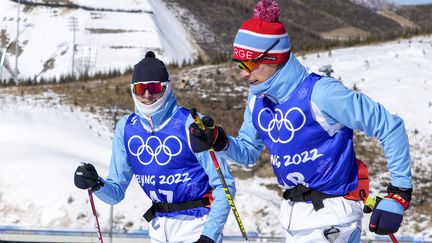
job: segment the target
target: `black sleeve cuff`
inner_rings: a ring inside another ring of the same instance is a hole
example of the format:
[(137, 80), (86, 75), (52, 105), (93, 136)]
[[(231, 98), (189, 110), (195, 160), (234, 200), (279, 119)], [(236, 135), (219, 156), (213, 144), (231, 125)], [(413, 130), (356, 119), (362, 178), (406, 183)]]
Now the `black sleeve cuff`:
[(411, 198), (413, 189), (411, 188), (406, 188), (408, 189), (396, 187), (389, 183), (389, 185), (387, 189), (387, 193), (392, 193), (400, 195), (402, 197), (409, 202), (411, 201)]
[(94, 192), (98, 190), (103, 186), (104, 186), (104, 183), (100, 177), (99, 177), (97, 181), (97, 184), (93, 187), (92, 187), (91, 191)]

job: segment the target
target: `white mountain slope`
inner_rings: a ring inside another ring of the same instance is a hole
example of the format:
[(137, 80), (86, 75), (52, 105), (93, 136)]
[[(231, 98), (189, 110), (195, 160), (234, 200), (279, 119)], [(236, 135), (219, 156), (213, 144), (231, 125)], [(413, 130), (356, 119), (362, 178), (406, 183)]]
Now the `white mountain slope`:
[[(111, 127), (107, 122), (92, 114), (59, 104), (57, 96), (46, 92), (45, 97), (14, 97), (7, 93), (7, 89), (0, 89), (0, 216), (0, 225), (8, 225), (51, 228), (93, 228), (93, 220), (86, 193), (75, 188), (73, 184), (73, 172), (80, 161), (93, 162), (102, 176), (107, 174), (109, 164)], [(431, 172), (432, 150), (429, 146), (432, 140), (432, 73), (428, 70), (432, 65), (432, 35), (387, 43), (377, 45), (342, 49), (299, 57), (300, 61), (317, 71), (322, 64), (332, 64), (335, 71), (334, 76), (340, 77), (349, 88), (355, 83), (362, 91), (383, 104), (393, 113), (397, 113), (405, 120), (411, 145), (415, 178), (424, 172), (429, 176)], [(235, 202), (247, 230), (258, 232), (263, 235), (279, 235), (284, 233), (277, 220), (278, 205), (281, 199), (275, 192), (266, 189), (265, 185), (276, 181), (272, 178), (266, 179), (256, 178), (245, 181), (237, 180), (238, 193)], [(114, 222), (116, 230), (147, 229), (147, 223), (142, 219), (142, 215), (150, 204), (134, 180), (126, 193), (126, 199), (114, 207)], [(410, 235), (420, 237), (432, 237), (431, 214), (420, 215), (408, 210), (402, 229), (395, 236)], [(109, 207), (96, 198), (96, 206), (99, 213), (102, 228), (107, 229), (109, 220)], [(226, 234), (240, 234), (234, 218), (231, 214), (226, 227)], [(375, 181), (373, 189), (380, 188), (379, 181)], [(415, 189), (420, 190), (425, 185), (415, 184)], [(427, 178), (422, 184), (432, 183)], [(369, 218), (365, 217), (365, 227)]]
[[(162, 1), (154, 0), (90, 1), (76, 0), (70, 1), (77, 8), (37, 6), (21, 4), (19, 45), (20, 49), (18, 68), (21, 79), (36, 78), (55, 78), (72, 73), (72, 57), (73, 35), (71, 18), (76, 16), (77, 22), (76, 27), (74, 68), (75, 74), (90, 73), (113, 70), (118, 70), (122, 71), (132, 66), (140, 60), (148, 49), (156, 50), (158, 56), (167, 63), (187, 61), (196, 59), (197, 52), (193, 47), (193, 42), (174, 14), (169, 11)], [(17, 3), (9, 0), (1, 0), (0, 5), (0, 26), (2, 47), (9, 46), (5, 63), (7, 68), (3, 69), (3, 79), (9, 79), (15, 68), (15, 47), (13, 43), (16, 39)], [(41, 3), (46, 1), (38, 0), (33, 2)]]

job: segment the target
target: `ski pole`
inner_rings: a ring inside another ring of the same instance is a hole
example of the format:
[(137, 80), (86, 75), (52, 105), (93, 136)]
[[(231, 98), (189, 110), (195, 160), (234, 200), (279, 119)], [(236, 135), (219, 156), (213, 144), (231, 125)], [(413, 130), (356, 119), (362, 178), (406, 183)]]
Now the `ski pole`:
[[(218, 175), (224, 188), (225, 193), (234, 215), (243, 237), (247, 243), (248, 242), (249, 242), (247, 234), (244, 226), (241, 220), (240, 216), (236, 207), (232, 196), (226, 183), (225, 179), (221, 170), (217, 159), (213, 148), (211, 148), (207, 151), (209, 152)], [(190, 112), (193, 119), (195, 123), (203, 129), (207, 129), (206, 128), (204, 124), (198, 114), (195, 108), (192, 108)]]
[[(379, 196), (375, 197), (368, 195), (368, 196), (364, 202), (364, 204), (370, 211), (367, 212), (372, 212), (375, 207), (375, 205), (382, 199)], [(389, 236), (392, 242), (394, 243), (398, 243), (398, 241), (396, 237), (395, 237), (393, 233), (389, 233)]]
[(398, 243), (398, 241), (392, 232), (391, 234), (390, 232), (389, 236), (393, 243)]
[(102, 233), (101, 232), (97, 214), (93, 198), (91, 190), (88, 190), (88, 193), (91, 206), (93, 215), (95, 219), (95, 223), (98, 235), (99, 242), (102, 243), (103, 243)]

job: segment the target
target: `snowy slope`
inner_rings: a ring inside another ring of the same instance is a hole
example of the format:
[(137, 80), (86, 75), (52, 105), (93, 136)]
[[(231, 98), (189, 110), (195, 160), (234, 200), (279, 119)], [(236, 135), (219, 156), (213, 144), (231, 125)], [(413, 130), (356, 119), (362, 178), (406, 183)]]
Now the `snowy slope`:
[[(138, 62), (148, 49), (155, 50), (160, 58), (168, 63), (175, 62), (180, 63), (184, 60), (192, 60), (196, 58), (196, 52), (186, 31), (173, 15), (166, 7), (162, 1), (154, 0), (90, 1), (76, 0), (72, 2), (81, 8), (29, 6), (24, 9), (24, 4), (21, 4), (20, 29), (19, 43), (22, 51), (19, 57), (19, 66), (20, 78), (24, 79), (38, 77), (51, 78), (72, 73), (72, 55), (73, 37), (71, 17), (77, 17), (76, 46), (74, 72), (78, 74), (88, 71), (92, 73), (101, 71), (118, 70), (122, 71)], [(12, 1), (2, 0), (0, 4), (0, 30), (5, 32), (6, 40), (4, 45), (11, 43), (16, 39), (17, 4)], [(10, 66), (10, 70), (4, 69), (4, 78), (10, 78), (10, 71), (15, 69), (15, 55), (14, 46), (9, 48), (6, 58), (6, 63)], [(88, 10), (93, 8), (98, 10)]]
[[(79, 161), (92, 161), (102, 176), (107, 174), (109, 164), (111, 131), (109, 125), (96, 116), (70, 107), (58, 104), (58, 96), (47, 92), (45, 96), (50, 98), (48, 103), (43, 97), (12, 97), (0, 89), (0, 201), (0, 225), (81, 228), (93, 228), (93, 223), (86, 193), (73, 187), (73, 172)], [(429, 70), (432, 65), (432, 36), (427, 36), (370, 46), (342, 49), (299, 57), (301, 62), (316, 72), (323, 64), (331, 64), (335, 71), (334, 76), (341, 77), (346, 86), (351, 87), (355, 84), (362, 91), (383, 104), (393, 113), (397, 113), (405, 120), (409, 135), (414, 163), (417, 169), (413, 171), (415, 177), (419, 173), (431, 173), (432, 150), (428, 147), (432, 141), (432, 74)], [(265, 185), (275, 183), (275, 178), (263, 179), (257, 178), (244, 181), (236, 180), (237, 190), (236, 205), (247, 230), (267, 235), (278, 235), (284, 234), (277, 220), (277, 215), (280, 199), (276, 192), (267, 189)], [(114, 207), (115, 229), (120, 230), (147, 228), (147, 224), (141, 217), (150, 203), (138, 187), (134, 180), (126, 193), (126, 199)], [(432, 228), (418, 221), (429, 222), (431, 215), (413, 215), (409, 216), (398, 235), (415, 235), (421, 237), (431, 237)], [(100, 215), (100, 221), (103, 228), (108, 229), (109, 207), (96, 198), (96, 205)], [(226, 233), (239, 234), (234, 217), (230, 215), (226, 228)], [(419, 233), (412, 230), (418, 227), (422, 230)]]
[(397, 5), (391, 2), (392, 1), (384, 0), (349, 0), (352, 2), (358, 5), (362, 6), (375, 10), (383, 10), (393, 8)]
[(426, 38), (420, 37), (404, 40), (396, 41), (370, 46), (350, 48), (342, 49), (330, 52), (323, 52), (299, 58), (302, 63), (313, 70), (318, 71), (323, 65), (330, 64), (334, 71), (333, 76), (342, 80), (346, 86), (352, 88), (355, 84), (360, 90), (360, 91), (377, 100), (385, 106), (393, 113), (401, 115), (404, 119), (407, 127), (412, 131), (416, 129), (422, 134), (426, 136), (432, 136), (432, 75), (430, 69), (432, 62), (432, 36)]
[[(47, 93), (42, 97), (16, 97), (0, 95), (0, 153), (1, 157), (0, 162), (2, 168), (0, 172), (0, 225), (16, 225), (46, 227), (90, 227), (93, 223), (87, 199), (88, 195), (83, 191), (77, 189), (73, 184), (73, 172), (80, 162), (93, 162), (101, 175), (107, 174), (110, 155), (110, 140), (111, 132), (108, 126), (95, 115), (59, 105), (58, 98), (53, 94)], [(131, 205), (132, 200), (125, 204), (121, 204), (116, 208), (115, 213), (121, 215), (126, 214), (128, 220), (139, 221), (141, 217), (141, 212), (146, 209), (148, 200), (140, 192), (136, 183), (131, 183), (132, 185), (128, 191), (138, 203)], [(106, 228), (109, 215), (109, 207), (99, 202), (97, 206), (101, 214), (101, 220)], [(127, 223), (120, 217), (116, 220), (122, 226)], [(127, 206), (128, 213), (121, 205)]]

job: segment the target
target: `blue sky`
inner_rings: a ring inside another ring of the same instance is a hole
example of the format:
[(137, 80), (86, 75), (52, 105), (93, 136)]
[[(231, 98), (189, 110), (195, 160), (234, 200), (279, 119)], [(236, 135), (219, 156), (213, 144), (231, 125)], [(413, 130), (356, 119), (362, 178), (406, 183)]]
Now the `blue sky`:
[(390, 1), (395, 2), (401, 4), (432, 4), (432, 0), (392, 0)]

